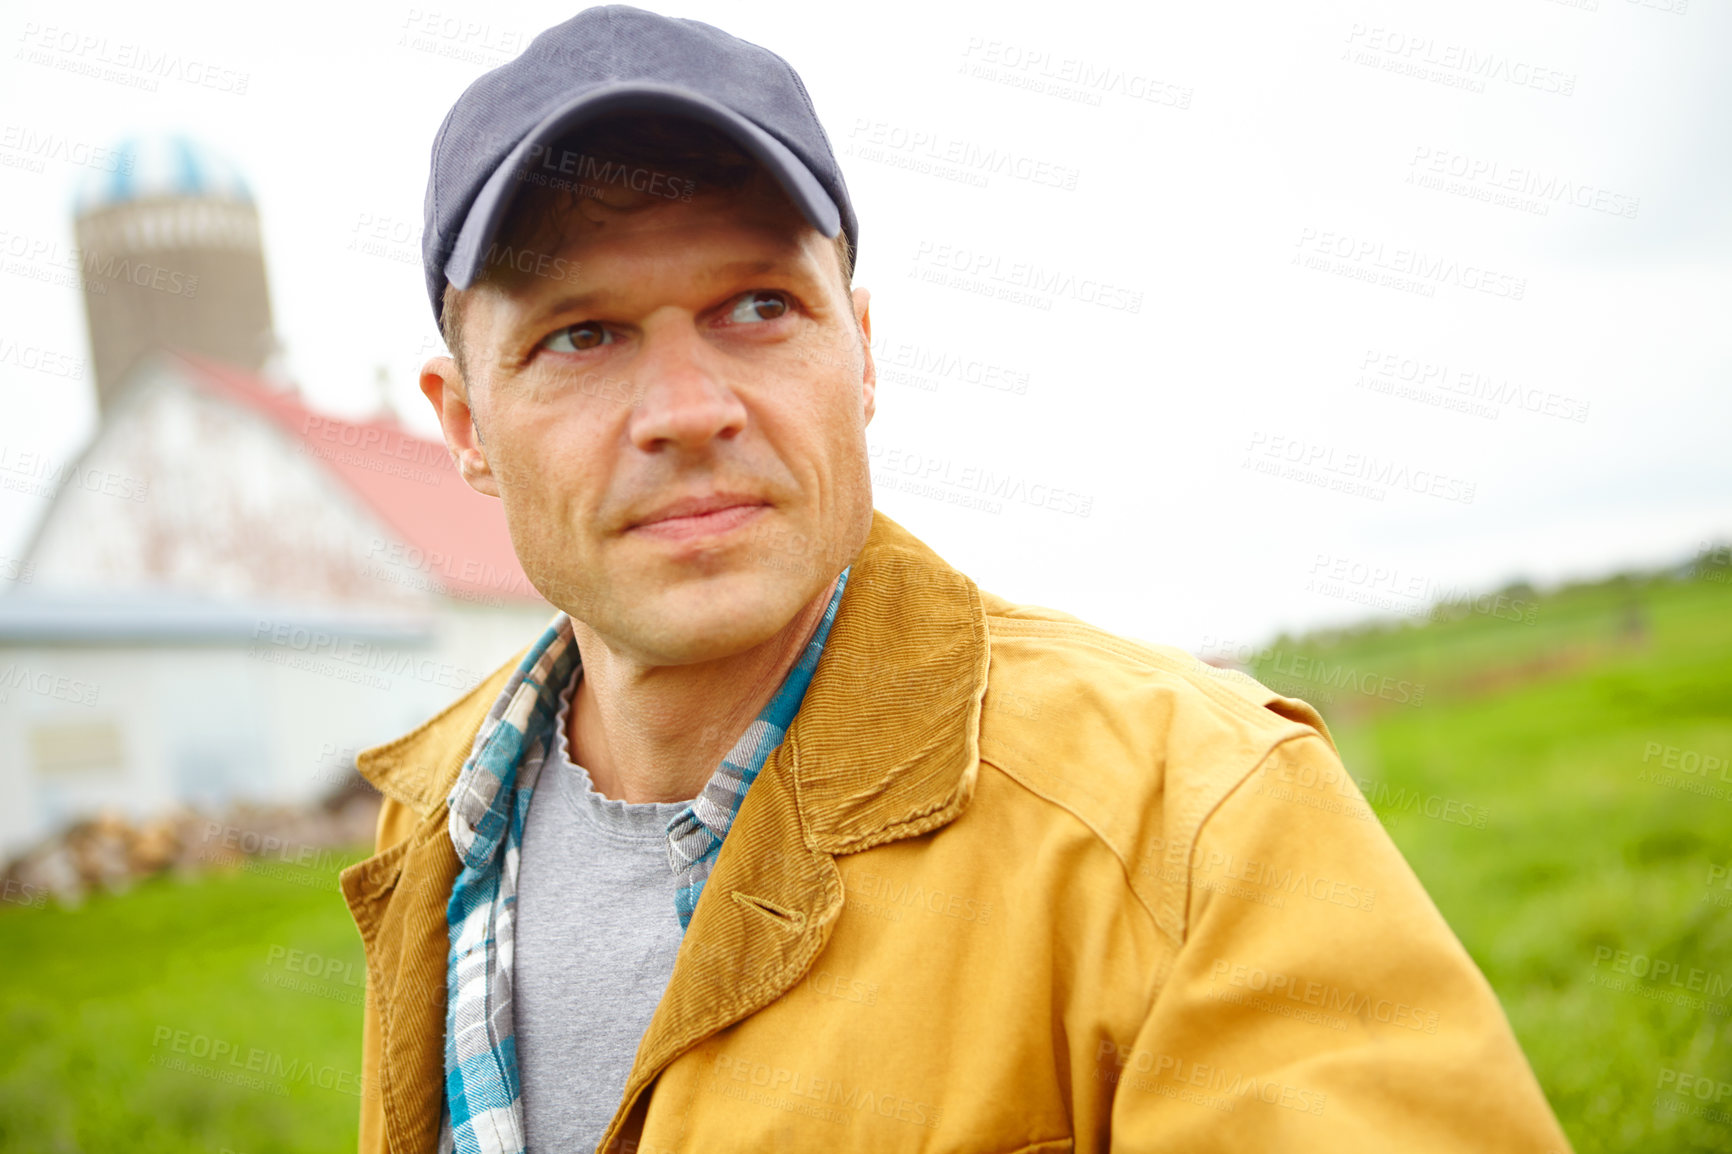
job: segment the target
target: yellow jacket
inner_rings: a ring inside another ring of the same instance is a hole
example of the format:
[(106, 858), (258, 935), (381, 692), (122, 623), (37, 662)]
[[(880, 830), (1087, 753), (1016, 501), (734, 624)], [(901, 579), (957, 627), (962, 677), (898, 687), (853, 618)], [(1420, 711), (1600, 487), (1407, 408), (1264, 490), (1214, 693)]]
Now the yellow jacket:
[[(1235, 1151), (1566, 1152), (1568, 1147), (1491, 990), (1359, 794), (1313, 709), (1172, 650), (1134, 644), (1051, 610), (1019, 606), (985, 593), (881, 513), (855, 565), (822, 660), (790, 732), (751, 786), (706, 887), (602, 1148), (624, 1154), (738, 1151)], [(376, 854), (341, 877), (368, 958), (361, 1151), (432, 1151), (441, 1115), (447, 953), (446, 902), (459, 866), (447, 832), (445, 797), (516, 658), (415, 732), (361, 755), (360, 769), (385, 795)]]

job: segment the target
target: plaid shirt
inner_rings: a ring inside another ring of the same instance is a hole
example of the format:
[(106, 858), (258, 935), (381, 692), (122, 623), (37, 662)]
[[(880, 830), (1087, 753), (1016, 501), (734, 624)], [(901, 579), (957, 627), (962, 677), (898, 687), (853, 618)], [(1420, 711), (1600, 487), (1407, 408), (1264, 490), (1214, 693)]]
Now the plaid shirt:
[[(450, 835), (462, 865), (447, 906), (450, 947), (445, 1055), (446, 1095), (439, 1150), (476, 1154), (521, 1154), (525, 1149), (512, 1005), (515, 900), (522, 834), (531, 797), (549, 749), (560, 696), (580, 666), (569, 617), (561, 613), (527, 654), (487, 715), (450, 795)], [(682, 931), (687, 928), (726, 835), (752, 782), (791, 724), (820, 658), (850, 573), (844, 569), (810, 641), (778, 690), (722, 762), (698, 798), (668, 824), (669, 864), (680, 881), (675, 904)]]

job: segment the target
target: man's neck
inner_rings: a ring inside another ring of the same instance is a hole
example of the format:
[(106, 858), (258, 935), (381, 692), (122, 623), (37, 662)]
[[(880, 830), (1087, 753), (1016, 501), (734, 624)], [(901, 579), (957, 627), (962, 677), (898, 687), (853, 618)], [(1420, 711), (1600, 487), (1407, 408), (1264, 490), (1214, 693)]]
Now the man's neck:
[(572, 760), (586, 769), (596, 790), (606, 798), (633, 803), (686, 801), (697, 797), (721, 761), (779, 688), (805, 649), (834, 592), (834, 580), (778, 633), (755, 648), (718, 660), (683, 666), (646, 666), (615, 653), (596, 634), (574, 618), (573, 625), (583, 669), (567, 717), (567, 740)]

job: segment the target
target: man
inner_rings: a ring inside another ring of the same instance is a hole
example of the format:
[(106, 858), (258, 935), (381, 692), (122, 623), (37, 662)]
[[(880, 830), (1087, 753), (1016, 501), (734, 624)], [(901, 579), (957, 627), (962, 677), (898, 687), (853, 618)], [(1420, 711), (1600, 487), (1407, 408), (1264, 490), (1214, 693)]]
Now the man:
[(706, 26), (616, 6), (582, 12), (464, 93), (435, 141), (425, 237), (429, 295), (453, 356), (430, 361), (420, 380), (466, 481), (501, 500), (525, 573), (562, 613), (528, 649), (422, 728), (359, 759), (384, 795), (377, 853), (342, 878), (369, 957), (361, 1149), (696, 1151), (1567, 1150), (1494, 995), (1358, 795), (1315, 711), (1252, 682), (984, 592), (872, 506), (865, 436), (875, 402), (868, 293), (848, 287), (858, 226), (839, 170), (801, 82), (781, 58)]

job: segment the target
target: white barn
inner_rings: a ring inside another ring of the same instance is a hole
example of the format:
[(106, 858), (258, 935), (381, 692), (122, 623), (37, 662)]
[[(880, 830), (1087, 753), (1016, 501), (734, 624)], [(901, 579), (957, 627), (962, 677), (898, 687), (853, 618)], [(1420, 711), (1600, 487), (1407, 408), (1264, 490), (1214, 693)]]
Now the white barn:
[(499, 503), (468, 488), (441, 444), (412, 435), (391, 420), (349, 421), (315, 412), (294, 394), (237, 369), (188, 355), (157, 353), (139, 362), (113, 394), (94, 439), (77, 463), (43, 479), (59, 486), (0, 607), (0, 862), (67, 822), (106, 810), (141, 818), (184, 802), (209, 808), (240, 799), (298, 803), (327, 792), (346, 775), (355, 751), (413, 727), (538, 635), (555, 611), (530, 587), (515, 558)]

